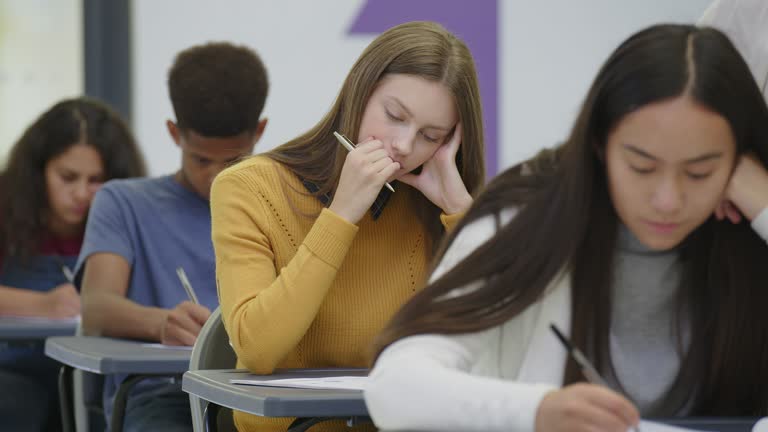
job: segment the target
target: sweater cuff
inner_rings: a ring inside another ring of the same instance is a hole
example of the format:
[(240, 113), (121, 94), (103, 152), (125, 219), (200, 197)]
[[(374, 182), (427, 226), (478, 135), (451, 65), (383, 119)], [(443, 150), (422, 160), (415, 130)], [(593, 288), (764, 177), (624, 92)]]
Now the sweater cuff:
[(347, 221), (326, 208), (323, 208), (316, 221), (304, 240), (303, 244), (314, 254), (330, 265), (337, 269), (341, 266), (346, 255), (358, 230), (357, 226)]
[(458, 224), (465, 214), (465, 212), (460, 212), (454, 214), (448, 215), (444, 213), (440, 213), (440, 219), (442, 224), (447, 232), (451, 232)]
[(513, 428), (513, 430), (535, 431), (536, 427), (535, 423), (539, 407), (544, 397), (549, 393), (558, 389), (558, 387), (547, 384), (529, 384), (529, 388), (526, 392), (526, 397), (520, 400), (521, 406), (515, 410), (518, 414), (516, 420), (512, 422), (520, 428)]
[(755, 217), (751, 223), (753, 230), (759, 234), (764, 240), (768, 242), (768, 207), (766, 207)]

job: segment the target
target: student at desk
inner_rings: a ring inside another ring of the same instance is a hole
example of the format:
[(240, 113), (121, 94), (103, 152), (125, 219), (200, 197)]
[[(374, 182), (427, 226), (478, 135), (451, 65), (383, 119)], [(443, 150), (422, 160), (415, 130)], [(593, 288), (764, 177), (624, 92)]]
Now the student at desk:
[[(234, 161), (251, 154), (266, 125), (266, 119), (260, 118), (267, 94), (267, 73), (259, 57), (251, 49), (226, 43), (210, 43), (189, 48), (178, 54), (169, 72), (168, 85), (176, 121), (166, 121), (169, 134), (181, 151), (181, 168), (174, 174), (155, 178), (109, 182), (95, 197), (76, 271), (82, 275), (83, 310), (83, 327), (87, 334), (143, 340), (173, 345), (193, 345), (202, 326), (217, 304), (213, 249), (210, 237), (210, 209), (208, 200), (212, 181), (219, 172)], [(164, 431), (189, 430), (192, 425), (188, 395), (181, 390), (180, 384), (163, 379), (141, 381), (129, 395), (124, 422), (125, 431)], [(106, 378), (103, 398), (106, 417), (109, 424), (116, 389), (125, 377), (113, 376)], [(191, 303), (177, 275), (177, 268), (185, 270), (201, 304)]]
[[(768, 409), (768, 244), (768, 108), (744, 60), (725, 36), (716, 30), (682, 25), (658, 25), (636, 33), (615, 50), (595, 78), (567, 142), (501, 174), (477, 200), (446, 245), (430, 283), (397, 314), (379, 339), (379, 355), (364, 394), (375, 425), (388, 430), (494, 431), (626, 431), (643, 416), (762, 416)], [(556, 323), (595, 366), (611, 388), (581, 382), (585, 378), (548, 326)]]
[[(79, 98), (61, 101), (40, 116), (24, 133), (11, 150), (6, 170), (0, 175), (0, 246), (0, 315), (40, 317), (57, 319), (77, 316), (80, 312), (80, 298), (68, 274), (73, 269), (81, 246), (87, 215), (94, 195), (102, 183), (110, 179), (144, 176), (143, 159), (128, 128), (115, 112), (95, 100)], [(56, 377), (59, 365), (44, 356), (41, 345), (25, 347), (11, 347), (0, 350), (0, 423), (4, 430), (23, 431), (49, 431), (58, 428)]]
[[(212, 191), (213, 236), (223, 320), (238, 357), (238, 364), (258, 373), (270, 373), (276, 368), (365, 367), (370, 343), (392, 314), (415, 293), (426, 275), (426, 266), (445, 229), (456, 223), (484, 181), (483, 136), (479, 93), (473, 60), (465, 44), (436, 23), (416, 22), (400, 25), (383, 33), (368, 46), (353, 66), (331, 111), (313, 129), (268, 153), (241, 162), (218, 176)], [(235, 420), (240, 431), (285, 431), (291, 420), (263, 418), (236, 412)], [(332, 133), (336, 131), (348, 134), (356, 148), (342, 146)], [(347, 429), (340, 421), (315, 427), (319, 430)], [(386, 188), (390, 181), (395, 191)]]

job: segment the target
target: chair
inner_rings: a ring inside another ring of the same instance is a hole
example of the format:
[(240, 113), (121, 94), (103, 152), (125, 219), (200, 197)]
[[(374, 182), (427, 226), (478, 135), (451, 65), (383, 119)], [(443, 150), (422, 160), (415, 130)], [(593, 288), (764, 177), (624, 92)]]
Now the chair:
[[(236, 364), (236, 356), (229, 342), (229, 338), (222, 321), (220, 308), (215, 309), (201, 330), (192, 351), (189, 370), (212, 369), (233, 369)], [(223, 432), (235, 430), (230, 409), (216, 406), (193, 395), (190, 395), (190, 400), (193, 424), (193, 431), (198, 432), (204, 432), (215, 430)]]

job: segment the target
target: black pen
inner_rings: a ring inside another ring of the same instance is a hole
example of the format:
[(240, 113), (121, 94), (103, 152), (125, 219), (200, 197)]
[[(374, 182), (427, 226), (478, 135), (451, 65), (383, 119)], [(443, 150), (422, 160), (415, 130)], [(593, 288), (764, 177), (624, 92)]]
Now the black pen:
[[(598, 372), (594, 366), (590, 363), (586, 357), (578, 348), (574, 347), (561, 331), (552, 322), (549, 327), (566, 349), (568, 353), (576, 362), (581, 369), (582, 373), (588, 382), (610, 388), (605, 380)], [(632, 429), (636, 432), (640, 432), (639, 426), (636, 426)]]

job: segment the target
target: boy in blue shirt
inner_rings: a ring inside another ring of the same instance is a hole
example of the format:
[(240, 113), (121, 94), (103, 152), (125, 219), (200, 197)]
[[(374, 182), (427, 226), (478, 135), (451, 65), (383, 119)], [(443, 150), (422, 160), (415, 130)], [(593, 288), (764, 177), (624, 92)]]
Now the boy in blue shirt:
[[(83, 329), (86, 334), (151, 341), (172, 345), (193, 345), (202, 326), (218, 303), (216, 290), (214, 253), (210, 235), (211, 226), (209, 200), (210, 187), (216, 175), (234, 161), (251, 154), (266, 125), (266, 119), (260, 118), (268, 90), (267, 73), (259, 57), (250, 49), (225, 43), (211, 43), (193, 47), (179, 53), (169, 73), (168, 84), (176, 121), (167, 120), (168, 132), (182, 153), (181, 168), (174, 174), (156, 178), (108, 182), (96, 195), (90, 213), (83, 244), (75, 272), (82, 277)], [(188, 395), (180, 390), (180, 384), (167, 379), (153, 379), (140, 382), (130, 393), (124, 421), (125, 431), (164, 430), (191, 430), (191, 415)], [(115, 392), (124, 376), (110, 376), (105, 381), (104, 406), (108, 424)], [(190, 302), (177, 276), (176, 268), (184, 268), (201, 304)]]

